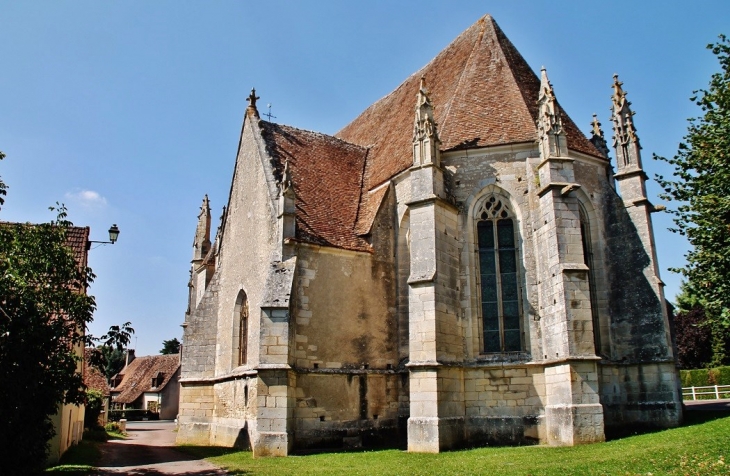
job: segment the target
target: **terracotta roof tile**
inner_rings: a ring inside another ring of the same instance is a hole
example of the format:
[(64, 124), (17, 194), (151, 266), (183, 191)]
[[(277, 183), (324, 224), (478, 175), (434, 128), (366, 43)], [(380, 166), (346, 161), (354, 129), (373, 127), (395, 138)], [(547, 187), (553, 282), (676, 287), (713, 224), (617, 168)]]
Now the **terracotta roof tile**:
[[(178, 354), (161, 355), (137, 357), (118, 374), (122, 377), (122, 381), (118, 386), (111, 389), (112, 393), (119, 393), (113, 398), (113, 402), (129, 404), (138, 399), (143, 393), (148, 391), (157, 392), (161, 391), (170, 381), (180, 367), (180, 359)], [(153, 388), (152, 385), (152, 379), (158, 376), (161, 371), (163, 378), (162, 383)]]
[[(372, 105), (334, 137), (260, 120), (261, 131), (280, 178), (285, 160), (290, 164), (297, 205), (297, 238), (306, 242), (360, 251), (370, 251), (370, 246), (362, 236), (369, 232), (387, 187), (376, 188), (412, 165), (412, 133), (415, 107), (420, 78), (424, 75), (433, 105), (443, 151), (515, 143), (531, 143), (537, 140), (536, 126), (540, 80), (491, 17), (487, 15), (464, 32), (422, 69), (407, 79), (394, 91)], [(561, 109), (562, 120), (570, 148), (597, 157), (603, 157)]]
[(87, 244), (89, 239), (90, 231), (90, 227), (79, 227), (73, 226), (68, 229), (66, 239), (67, 243), (74, 252), (76, 260), (83, 267), (87, 266), (88, 255)]
[(305, 242), (358, 251), (370, 251), (370, 246), (366, 240), (356, 235), (354, 229), (357, 218), (364, 165), (367, 154), (366, 149), (327, 135), (263, 121), (259, 125), (269, 153), (274, 160), (278, 176), (282, 174), (284, 163), (288, 161), (296, 199), (297, 238)]
[[(88, 254), (87, 245), (90, 233), (90, 227), (82, 227), (72, 226), (67, 229), (66, 244), (72, 249), (75, 258), (78, 264), (83, 267), (87, 266), (88, 262)], [(31, 223), (24, 223), (0, 221), (0, 226), (5, 226), (9, 225), (14, 226), (39, 226)]]
[[(491, 17), (487, 15), (464, 32), (422, 69), (411, 76), (394, 91), (372, 105), (351, 123), (336, 134), (341, 139), (370, 148), (365, 171), (363, 195), (412, 165), (412, 133), (415, 107), (420, 78), (424, 76), (435, 111), (435, 115), (443, 150), (471, 148), (514, 143), (536, 142), (537, 138), (536, 123), (538, 112), (537, 101), (539, 92), (540, 80)], [(561, 109), (561, 114), (570, 149), (598, 157), (603, 157)], [(374, 216), (373, 210), (367, 210), (366, 216)], [(359, 229), (369, 228), (369, 224), (362, 224)]]
[(90, 354), (95, 350), (90, 348), (85, 348), (85, 362), (83, 379), (85, 384), (88, 388), (101, 391), (104, 396), (110, 396), (110, 387), (105, 376), (103, 374), (99, 369), (90, 365)]

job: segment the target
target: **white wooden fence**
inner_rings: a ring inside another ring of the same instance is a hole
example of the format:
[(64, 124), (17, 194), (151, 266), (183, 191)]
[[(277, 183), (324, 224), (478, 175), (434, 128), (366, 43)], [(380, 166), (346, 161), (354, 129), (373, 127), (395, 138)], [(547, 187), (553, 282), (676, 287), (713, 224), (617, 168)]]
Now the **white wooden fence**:
[(683, 387), (682, 390), (683, 399), (686, 400), (711, 399), (730, 399), (730, 385), (713, 385), (715, 386), (693, 387)]

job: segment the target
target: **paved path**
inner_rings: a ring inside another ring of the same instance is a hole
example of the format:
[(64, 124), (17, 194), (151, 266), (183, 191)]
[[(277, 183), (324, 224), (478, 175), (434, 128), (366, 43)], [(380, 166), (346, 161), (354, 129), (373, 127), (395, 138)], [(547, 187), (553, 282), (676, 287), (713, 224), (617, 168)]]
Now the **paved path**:
[(684, 401), (686, 409), (689, 411), (697, 410), (702, 411), (730, 411), (730, 399), (722, 399), (720, 400), (694, 400), (696, 401), (686, 400)]
[(127, 422), (127, 428), (128, 438), (124, 440), (111, 440), (100, 446), (102, 455), (97, 475), (115, 475), (119, 474), (134, 475), (179, 475), (198, 476), (227, 475), (224, 471), (205, 461), (178, 451), (174, 449), (176, 433), (174, 431), (175, 423), (166, 421), (147, 421), (145, 422)]

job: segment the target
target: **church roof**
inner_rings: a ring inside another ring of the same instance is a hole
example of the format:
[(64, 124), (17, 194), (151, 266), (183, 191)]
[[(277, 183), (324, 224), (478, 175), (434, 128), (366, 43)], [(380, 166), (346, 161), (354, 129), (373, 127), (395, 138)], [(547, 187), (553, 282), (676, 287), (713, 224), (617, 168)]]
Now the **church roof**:
[(276, 162), (277, 174), (281, 174), (286, 162), (290, 170), (296, 201), (297, 238), (306, 242), (339, 248), (360, 251), (369, 251), (370, 247), (366, 240), (356, 234), (354, 229), (357, 218), (364, 165), (367, 154), (366, 149), (327, 135), (263, 121), (259, 123), (269, 154)]
[[(416, 99), (420, 78), (424, 76), (434, 109), (443, 151), (537, 141), (537, 136), (538, 100), (540, 81), (538, 77), (491, 17), (486, 15), (465, 31), (423, 68), (411, 76), (392, 92), (372, 105), (351, 123), (335, 135), (341, 139), (370, 148), (364, 176), (363, 193), (371, 190), (412, 165), (412, 132)], [(598, 157), (602, 156), (561, 109), (561, 116), (570, 149)]]
[[(285, 162), (288, 162), (296, 198), (297, 239), (311, 243), (358, 251), (370, 251), (371, 247), (363, 236), (368, 234), (387, 189), (383, 184), (412, 165), (412, 150), (414, 111), (420, 79), (424, 77), (435, 112), (442, 151), (467, 149), (508, 144), (536, 143), (540, 80), (492, 18), (487, 14), (459, 36), (429, 63), (407, 79), (391, 93), (373, 104), (334, 137), (260, 120), (261, 133), (280, 179)], [(561, 118), (569, 149), (605, 159), (561, 108)], [(256, 95), (252, 90), (252, 112), (258, 121), (255, 105)]]

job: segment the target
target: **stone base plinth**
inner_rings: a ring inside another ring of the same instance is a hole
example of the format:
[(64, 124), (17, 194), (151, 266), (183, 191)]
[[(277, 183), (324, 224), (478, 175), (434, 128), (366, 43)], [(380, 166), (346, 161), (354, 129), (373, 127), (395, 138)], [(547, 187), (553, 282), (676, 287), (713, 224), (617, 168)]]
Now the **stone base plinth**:
[(422, 417), (418, 418), (412, 417), (408, 419), (408, 452), (437, 453), (444, 450), (456, 448), (463, 445), (464, 433), (464, 419), (460, 417), (449, 418), (427, 417)]
[(601, 404), (571, 404), (567, 405), (550, 405), (545, 408), (548, 444), (558, 446), (571, 446), (605, 441), (604, 431), (603, 408)]
[(288, 455), (290, 447), (290, 438), (286, 432), (263, 432), (256, 435), (252, 444), (253, 457), (282, 457)]

